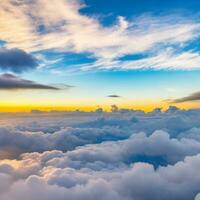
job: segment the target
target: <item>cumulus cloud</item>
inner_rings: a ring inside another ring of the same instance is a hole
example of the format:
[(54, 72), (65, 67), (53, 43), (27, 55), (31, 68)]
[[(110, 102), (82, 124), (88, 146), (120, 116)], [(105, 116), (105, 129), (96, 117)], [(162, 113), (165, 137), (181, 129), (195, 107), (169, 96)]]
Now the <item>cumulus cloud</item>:
[[(49, 113), (47, 116), (39, 113), (34, 113), (34, 118), (31, 117), (31, 113), (27, 118), (35, 119), (35, 123), (26, 122), (26, 117), (22, 124), (12, 127), (5, 127), (0, 129), (0, 134), (2, 145), (0, 148), (2, 156), (7, 152), (12, 156), (17, 156), (23, 152), (41, 152), (49, 150), (54, 150), (71, 151), (79, 147), (79, 156), (86, 156), (85, 161), (90, 158), (91, 162), (101, 161), (102, 162), (109, 162), (113, 165), (113, 157), (118, 162), (127, 163), (139, 161), (147, 161), (156, 165), (165, 165), (169, 163), (174, 163), (182, 159), (187, 155), (194, 155), (200, 152), (200, 146), (198, 138), (198, 134), (189, 134), (193, 127), (198, 126), (199, 122), (199, 112), (185, 111), (178, 110), (168, 111), (166, 113), (154, 112), (147, 114), (143, 114), (132, 111), (123, 112), (119, 110), (112, 113), (82, 113), (60, 114), (60, 119), (58, 114)], [(69, 123), (71, 117), (76, 118), (78, 122), (74, 122)], [(102, 118), (97, 117), (102, 115), (106, 115)], [(85, 121), (80, 123), (79, 119)], [(91, 156), (90, 151), (95, 157)], [(11, 139), (15, 136), (15, 140)], [(49, 120), (51, 124), (47, 123)], [(161, 129), (164, 131), (157, 131)], [(97, 118), (97, 120), (92, 119)]]
[[(15, 156), (17, 157), (20, 153), (25, 152), (35, 152), (33, 151), (41, 152), (49, 150), (53, 150), (55, 149), (65, 151), (72, 150), (79, 146), (90, 143), (99, 143), (103, 141), (111, 140), (113, 138), (119, 139), (124, 138), (123, 131), (116, 128), (104, 128), (100, 129), (96, 128), (64, 128), (51, 133), (52, 128), (46, 128), (47, 133), (40, 131), (45, 129), (43, 128), (25, 128), (23, 129), (19, 127), (22, 130), (7, 128), (0, 128), (0, 135), (1, 141), (0, 154), (2, 158), (6, 151), (9, 152), (11, 156)], [(11, 138), (15, 138), (14, 140)]]
[(27, 80), (15, 75), (11, 74), (1, 74), (0, 77), (0, 90), (8, 90), (25, 89), (43, 89), (54, 90), (58, 90), (58, 88), (51, 86), (40, 84), (33, 81)]
[[(182, 16), (171, 15), (165, 16), (154, 16), (144, 15), (127, 20), (122, 16), (118, 16), (115, 23), (109, 26), (102, 25), (96, 17), (82, 14), (79, 12), (85, 5), (79, 1), (62, 0), (58, 1), (54, 0), (49, 1), (45, 0), (27, 1), (14, 2), (9, 0), (7, 1), (1, 1), (0, 6), (1, 17), (0, 22), (1, 30), (0, 39), (7, 42), (6, 46), (10, 48), (16, 47), (31, 52), (45, 50), (56, 50), (64, 52), (83, 53), (87, 52), (97, 60), (95, 62), (76, 67), (83, 70), (94, 70), (101, 69), (108, 70), (113, 69), (120, 70), (124, 69), (128, 70), (145, 68), (164, 69), (184, 69), (199, 68), (199, 56), (198, 52), (188, 51), (182, 50), (182, 47), (199, 38), (199, 23), (193, 15), (186, 18)], [(147, 54), (147, 58), (136, 61), (122, 61), (120, 58), (127, 55), (141, 54)], [(159, 53), (168, 51), (168, 49), (172, 49), (172, 53)]]
[(200, 141), (200, 128), (198, 127), (194, 127), (184, 132), (181, 133), (181, 135), (180, 133), (178, 137), (181, 138), (189, 138), (194, 139), (198, 141)]
[(149, 137), (146, 137), (145, 134), (136, 134), (125, 140), (120, 140), (116, 142), (104, 142), (100, 144), (96, 144), (86, 145), (82, 147), (79, 147), (73, 151), (66, 153), (66, 156), (61, 159), (55, 159), (55, 166), (61, 167), (67, 165), (73, 166), (78, 168), (83, 167), (95, 169), (104, 168), (113, 168), (116, 166), (121, 166), (137, 162), (145, 162), (153, 164), (156, 167), (160, 165), (174, 164), (179, 161), (183, 160), (186, 156), (191, 155), (197, 155), (200, 151), (200, 146), (199, 142), (193, 140), (187, 139), (175, 140), (177, 139), (170, 139), (168, 134), (162, 131), (158, 131), (154, 133)]
[(7, 124), (0, 127), (0, 200), (24, 200), (28, 197), (32, 200), (56, 199), (63, 200), (67, 197), (72, 200), (93, 199), (106, 200), (115, 199), (119, 200), (123, 199), (130, 200), (134, 199), (139, 200), (158, 200), (162, 199), (183, 200), (198, 200), (200, 191), (199, 187), (200, 183), (199, 169), (200, 165), (200, 147), (199, 130), (200, 110), (181, 110), (175, 107), (170, 107), (165, 113), (156, 108), (153, 112), (147, 113), (139, 111), (118, 109), (114, 112), (73, 112), (27, 113), (17, 114), (13, 122), (9, 114), (0, 116), (7, 119)]
[(35, 58), (31, 55), (22, 50), (16, 48), (10, 49), (1, 48), (0, 51), (0, 69), (4, 71), (11, 71), (17, 73), (19, 73), (27, 70), (36, 68), (36, 67), (38, 64)]
[(97, 171), (89, 169), (84, 169), (77, 170), (66, 165), (61, 168), (58, 168), (51, 163), (55, 157), (62, 158), (62, 152), (51, 151), (40, 154), (36, 153), (28, 154), (24, 154), (20, 160), (3, 160), (0, 165), (0, 170), (4, 177), (1, 181), (1, 186), (3, 187), (7, 186), (6, 190), (0, 193), (2, 200), (19, 200), (27, 199), (27, 195), (33, 200), (56, 199), (63, 200), (67, 197), (74, 200), (85, 199), (105, 199), (109, 200), (114, 198), (119, 200), (123, 198), (127, 200), (135, 199), (152, 200), (163, 198), (161, 199), (184, 200), (193, 199), (199, 192), (200, 177), (198, 175), (200, 164), (200, 155), (185, 158), (184, 161), (179, 162), (174, 165), (170, 165), (165, 167), (160, 167), (156, 170), (152, 165), (145, 163), (138, 163), (125, 167), (109, 170)]

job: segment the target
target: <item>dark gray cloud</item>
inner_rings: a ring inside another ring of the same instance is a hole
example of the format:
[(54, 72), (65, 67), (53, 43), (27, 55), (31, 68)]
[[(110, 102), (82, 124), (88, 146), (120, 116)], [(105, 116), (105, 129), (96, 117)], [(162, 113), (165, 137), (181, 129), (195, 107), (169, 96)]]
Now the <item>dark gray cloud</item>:
[(200, 92), (194, 92), (196, 93), (192, 93), (192, 94), (185, 97), (179, 98), (172, 101), (174, 103), (179, 103), (191, 101), (196, 101), (200, 100)]
[(6, 71), (11, 71), (16, 73), (20, 73), (27, 70), (36, 68), (38, 64), (35, 58), (30, 54), (29, 54), (22, 50), (15, 48), (12, 49), (0, 48), (0, 69)]
[(121, 96), (113, 94), (114, 95), (109, 95), (106, 97), (113, 98), (120, 98)]
[(58, 90), (59, 88), (47, 85), (40, 84), (29, 80), (24, 79), (18, 76), (11, 74), (1, 74), (0, 77), (0, 90), (6, 90), (23, 89), (43, 89)]

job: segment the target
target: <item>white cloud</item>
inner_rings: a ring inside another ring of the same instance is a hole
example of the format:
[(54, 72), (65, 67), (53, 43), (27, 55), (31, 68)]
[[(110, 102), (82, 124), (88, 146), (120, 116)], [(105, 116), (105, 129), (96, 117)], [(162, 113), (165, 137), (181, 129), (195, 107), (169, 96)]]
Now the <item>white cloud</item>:
[(174, 51), (170, 50), (166, 50), (165, 52), (161, 52), (156, 55), (152, 55), (142, 59), (129, 61), (111, 60), (104, 60), (102, 59), (92, 64), (86, 64), (78, 66), (84, 71), (91, 70), (124, 70), (122, 71), (131, 70), (147, 69), (168, 70), (184, 70), (199, 69), (200, 65), (199, 66), (200, 60), (200, 54), (196, 52), (187, 52), (175, 53)]
[[(89, 169), (83, 169), (77, 170), (66, 165), (63, 169), (51, 166), (50, 162), (56, 154), (56, 152), (47, 152), (43, 154), (28, 154), (20, 160), (18, 162), (22, 164), (34, 163), (36, 164), (31, 166), (23, 165), (28, 170), (24, 171), (19, 168), (15, 168), (12, 175), (7, 175), (6, 171), (3, 172), (4, 179), (1, 179), (1, 186), (8, 184), (7, 190), (2, 191), (0, 194), (1, 200), (23, 200), (28, 198), (32, 200), (56, 199), (61, 200), (68, 198), (73, 200), (86, 199), (98, 199), (100, 200), (105, 199), (109, 200), (114, 198), (119, 200), (123, 198), (127, 200), (135, 199), (152, 200), (161, 199), (184, 200), (193, 199), (199, 191), (200, 177), (198, 173), (200, 165), (200, 154), (192, 157), (186, 157), (184, 161), (179, 162), (172, 166), (160, 167), (155, 170), (152, 165), (145, 163), (137, 163), (133, 165), (118, 169), (97, 171)], [(12, 160), (10, 161), (11, 164), (6, 164), (12, 167)]]
[[(115, 199), (119, 200), (123, 199), (128, 200), (167, 200), (193, 200), (200, 192), (200, 178), (199, 174), (200, 160), (199, 124), (200, 114), (200, 110), (181, 110), (171, 107), (168, 111), (162, 112), (158, 109), (150, 113), (145, 113), (137, 111), (123, 110), (119, 110), (112, 113), (102, 113), (98, 112), (84, 113), (32, 113), (18, 115), (19, 121), (15, 124), (11, 121), (6, 128), (1, 126), (0, 131), (0, 199), (3, 200), (47, 200), (52, 199), (65, 200), (67, 196), (71, 200), (87, 199), (108, 200)], [(8, 113), (7, 118), (11, 119)]]
[[(113, 68), (117, 70), (121, 69), (130, 70), (143, 68), (166, 69), (184, 69), (199, 68), (199, 54), (191, 52), (183, 52), (181, 55), (167, 52), (159, 54), (160, 50), (165, 51), (167, 47), (176, 48), (180, 48), (191, 41), (196, 40), (199, 36), (199, 29), (200, 25), (194, 17), (189, 17), (192, 19), (174, 15), (153, 17), (145, 15), (128, 21), (120, 15), (116, 23), (108, 27), (103, 26), (96, 17), (84, 15), (79, 12), (84, 5), (78, 1), (64, 0), (57, 1), (55, 0), (18, 1), (4, 0), (0, 2), (0, 12), (1, 14), (0, 25), (1, 30), (0, 35), (0, 39), (7, 42), (6, 46), (11, 48), (16, 47), (30, 52), (49, 49), (64, 52), (84, 53), (87, 52), (98, 60), (91, 65), (81, 68), (84, 70), (89, 70), (104, 69), (108, 70)], [(143, 53), (147, 51), (155, 52), (149, 58), (136, 61), (124, 62), (119, 60), (120, 57), (131, 54)]]
[[(47, 114), (37, 113), (22, 115), (21, 120), (18, 122), (11, 120), (10, 124), (7, 119), (11, 118), (8, 114), (6, 119), (7, 123), (7, 127), (0, 127), (0, 158), (9, 157), (15, 158), (22, 153), (27, 152), (41, 152), (49, 150), (60, 150), (64, 151), (73, 150), (77, 147), (83, 146), (89, 144), (98, 144), (103, 142), (110, 141), (110, 143), (95, 146), (95, 148), (100, 149), (95, 153), (106, 156), (107, 151), (103, 151), (111, 146), (112, 146), (116, 159), (124, 157), (124, 159), (137, 160), (137, 155), (146, 156), (146, 150), (140, 147), (139, 152), (136, 147), (141, 143), (145, 147), (149, 146), (149, 154), (147, 157), (152, 155), (152, 158), (148, 158), (154, 160), (153, 156), (160, 156), (160, 162), (175, 162), (182, 159), (187, 155), (193, 155), (199, 152), (200, 154), (199, 135), (198, 133), (199, 129), (200, 112), (197, 110), (185, 111), (172, 108), (165, 113), (161, 113), (159, 109), (154, 112), (145, 114), (144, 112), (118, 110), (118, 111), (111, 113), (51, 113)], [(151, 142), (155, 139), (161, 140), (165, 144), (172, 150), (172, 153), (163, 150), (161, 154), (155, 152)], [(130, 147), (130, 153), (125, 158), (123, 151), (127, 151), (125, 147)], [(169, 138), (178, 138), (178, 140), (172, 140)], [(147, 135), (138, 134), (143, 132)], [(151, 154), (150, 148), (154, 154), (156, 155)], [(134, 145), (136, 149), (131, 149)], [(117, 147), (121, 147), (119, 152)], [(167, 156), (163, 160), (162, 156)], [(163, 130), (160, 132), (156, 130)]]

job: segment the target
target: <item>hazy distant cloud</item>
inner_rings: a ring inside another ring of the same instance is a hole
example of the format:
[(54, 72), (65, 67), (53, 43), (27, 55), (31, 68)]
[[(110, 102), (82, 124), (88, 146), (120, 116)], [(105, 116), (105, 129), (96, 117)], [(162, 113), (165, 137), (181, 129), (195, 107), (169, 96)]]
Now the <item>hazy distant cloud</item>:
[(176, 99), (171, 102), (175, 103), (179, 103), (191, 101), (196, 101), (200, 100), (200, 92), (194, 92), (196, 93), (192, 93), (192, 94), (185, 97)]
[(116, 95), (109, 95), (106, 97), (115, 98), (120, 98), (122, 96)]
[(58, 90), (59, 88), (51, 86), (40, 84), (33, 81), (27, 80), (15, 75), (11, 74), (1, 74), (0, 77), (0, 90), (5, 90), (22, 89), (43, 89)]
[(0, 48), (0, 69), (6, 71), (11, 71), (17, 73), (19, 73), (27, 70), (36, 68), (36, 67), (38, 64), (35, 58), (31, 55), (20, 49), (15, 48), (11, 49)]

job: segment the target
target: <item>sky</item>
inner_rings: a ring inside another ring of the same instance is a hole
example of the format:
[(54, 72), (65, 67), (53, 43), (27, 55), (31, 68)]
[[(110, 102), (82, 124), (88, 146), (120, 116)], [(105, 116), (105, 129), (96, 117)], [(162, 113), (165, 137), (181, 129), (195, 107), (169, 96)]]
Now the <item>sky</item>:
[(200, 27), (199, 12), (200, 2), (195, 0), (176, 0), (170, 1), (150, 0), (81, 0), (28, 0), (0, 0), (0, 111), (28, 111), (33, 109), (52, 110), (94, 110), (99, 107), (108, 110), (114, 104), (122, 108), (140, 109), (149, 111), (156, 107), (166, 108), (170, 105), (175, 105), (181, 108), (194, 108), (199, 107), (200, 94), (199, 90), (200, 82)]
[(196, 0), (11, 0), (0, 0), (0, 200), (138, 200), (200, 200), (200, 64), (200, 1)]

